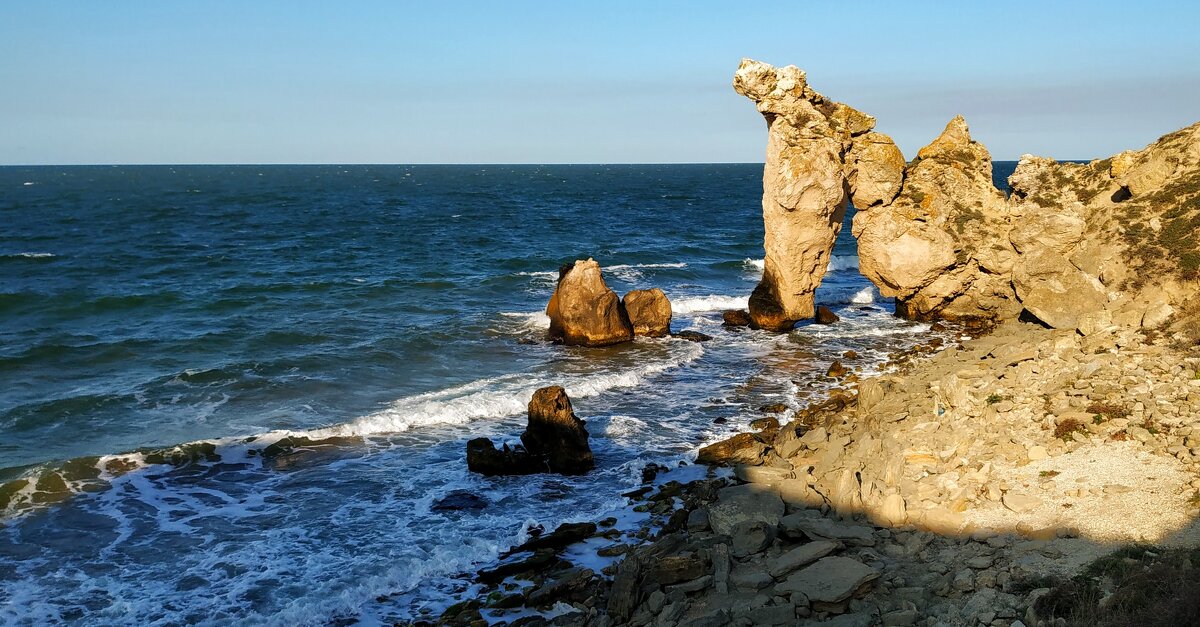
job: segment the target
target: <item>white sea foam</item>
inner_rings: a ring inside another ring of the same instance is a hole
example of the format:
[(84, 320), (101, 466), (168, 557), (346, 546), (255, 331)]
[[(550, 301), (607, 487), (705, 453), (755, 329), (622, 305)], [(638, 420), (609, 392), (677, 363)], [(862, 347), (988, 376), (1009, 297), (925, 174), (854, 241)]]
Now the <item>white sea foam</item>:
[(591, 397), (613, 389), (635, 387), (650, 377), (692, 362), (703, 354), (703, 348), (697, 343), (674, 341), (671, 345), (667, 358), (617, 372), (601, 372), (583, 375), (537, 374), (521, 373), (477, 380), (466, 384), (397, 400), (386, 409), (344, 424), (304, 433), (309, 437), (353, 436), (403, 432), (416, 427), (435, 425), (461, 425), (480, 419), (512, 416), (524, 412), (534, 391), (548, 385), (562, 385), (572, 399)]
[(827, 271), (832, 272), (848, 270), (858, 270), (859, 266), (859, 258), (855, 255), (833, 255), (830, 260)]
[(672, 314), (685, 314), (703, 312), (721, 311), (731, 309), (745, 309), (748, 305), (749, 296), (710, 295), (701, 297), (686, 297), (671, 301)]
[[(688, 267), (687, 263), (680, 262), (676, 263), (621, 264), (600, 267), (604, 273), (626, 282), (634, 282), (644, 277), (643, 270), (652, 269), (680, 269)], [(540, 283), (552, 283), (558, 280), (559, 271), (523, 271), (515, 274), (519, 276), (528, 276)]]
[(870, 304), (875, 302), (875, 295), (877, 292), (876, 288), (872, 287), (866, 287), (861, 290), (852, 296), (850, 300), (851, 304)]
[(513, 322), (505, 325), (505, 331), (513, 331), (520, 334), (525, 334), (543, 332), (549, 328), (550, 320), (543, 310), (533, 312), (501, 312), (499, 315)]
[[(848, 270), (857, 270), (859, 267), (859, 260), (857, 255), (835, 255), (831, 257), (827, 270), (829, 272)], [(743, 261), (743, 266), (748, 270), (753, 270), (762, 271), (765, 267), (765, 259), (754, 259), (748, 258)]]
[(12, 258), (28, 258), (32, 259), (53, 258), (57, 256), (55, 254), (46, 252), (18, 252), (20, 253), (5, 254), (0, 256)]

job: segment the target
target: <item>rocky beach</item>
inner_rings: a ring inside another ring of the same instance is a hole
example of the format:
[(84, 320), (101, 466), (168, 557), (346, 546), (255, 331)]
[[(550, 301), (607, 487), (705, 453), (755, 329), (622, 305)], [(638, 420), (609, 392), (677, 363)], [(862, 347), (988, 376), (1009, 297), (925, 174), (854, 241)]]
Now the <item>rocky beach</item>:
[[(746, 327), (787, 332), (800, 320), (840, 323), (814, 299), (850, 202), (860, 268), (884, 296), (895, 298), (897, 316), (933, 322), (924, 339), (863, 374), (854, 350), (838, 356), (826, 374), (833, 388), (794, 404), (766, 405), (741, 434), (698, 448), (699, 477), (672, 479), (681, 470), (648, 466), (643, 488), (627, 493), (632, 510), (651, 515), (639, 525), (621, 529), (614, 518), (550, 530), (477, 577), (484, 588), (429, 622), (465, 625), (746, 625), (932, 626), (1182, 625), (1200, 622), (1200, 552), (1200, 321), (1196, 309), (1200, 224), (1200, 124), (1175, 132), (1145, 148), (1084, 164), (1024, 156), (1009, 180), (1010, 195), (993, 186), (991, 157), (958, 116), (908, 163), (888, 136), (874, 131), (874, 118), (814, 92), (802, 70), (743, 60), (733, 87), (754, 102), (769, 124), (763, 195), (766, 253), (763, 276), (744, 311), (725, 311), (725, 333)], [(634, 320), (589, 259), (564, 268), (548, 309), (552, 337), (588, 346), (628, 340), (646, 326)]]

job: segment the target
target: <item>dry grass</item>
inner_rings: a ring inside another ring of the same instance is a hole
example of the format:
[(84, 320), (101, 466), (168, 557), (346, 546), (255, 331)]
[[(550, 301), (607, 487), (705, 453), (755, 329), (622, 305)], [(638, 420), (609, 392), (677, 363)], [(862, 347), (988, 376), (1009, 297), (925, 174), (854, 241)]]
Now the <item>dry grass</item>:
[(1088, 565), (1081, 574), (1068, 580), (1057, 580), (1041, 577), (1018, 583), (1023, 587), (1050, 588), (1050, 592), (1039, 598), (1034, 607), (1039, 619), (1064, 619), (1072, 626), (1132, 626), (1161, 627), (1200, 624), (1200, 549), (1162, 550), (1146, 546), (1136, 545), (1121, 549)]

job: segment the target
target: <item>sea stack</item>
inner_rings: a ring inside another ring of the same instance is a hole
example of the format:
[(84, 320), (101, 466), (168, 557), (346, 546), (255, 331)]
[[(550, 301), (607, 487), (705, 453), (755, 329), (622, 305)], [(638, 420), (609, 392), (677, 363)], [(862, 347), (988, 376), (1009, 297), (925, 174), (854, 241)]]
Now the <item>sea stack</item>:
[(570, 400), (561, 386), (551, 386), (536, 390), (528, 406), (528, 421), (526, 431), (521, 435), (522, 446), (512, 447), (505, 445), (498, 450), (492, 441), (486, 438), (471, 439), (467, 444), (467, 463), (470, 471), (489, 476), (553, 473), (572, 475), (584, 474), (596, 466), (588, 441), (589, 437), (585, 422), (574, 415)]
[(732, 82), (737, 93), (752, 99), (767, 122), (768, 132), (762, 203), (765, 229), (765, 260), (763, 277), (751, 296), (748, 309), (755, 327), (779, 331), (789, 330), (797, 321), (814, 318), (813, 295), (828, 267), (832, 246), (841, 229), (848, 200), (845, 157), (853, 137), (867, 133), (874, 127), (875, 119), (841, 103), (828, 100), (808, 86), (805, 73), (794, 66), (779, 68), (744, 58)]
[(595, 347), (612, 345), (632, 340), (634, 331), (624, 305), (618, 296), (604, 282), (599, 264), (592, 258), (565, 265), (561, 268), (557, 286), (545, 310), (550, 319), (549, 335), (553, 341), (569, 345)]

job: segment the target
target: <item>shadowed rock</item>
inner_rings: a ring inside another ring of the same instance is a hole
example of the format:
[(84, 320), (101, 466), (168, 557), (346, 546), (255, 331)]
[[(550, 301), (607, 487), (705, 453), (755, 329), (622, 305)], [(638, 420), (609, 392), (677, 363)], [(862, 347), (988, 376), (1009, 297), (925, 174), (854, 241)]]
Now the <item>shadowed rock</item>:
[(529, 474), (547, 472), (572, 475), (585, 473), (595, 466), (594, 458), (588, 443), (589, 435), (586, 429), (586, 423), (575, 416), (569, 398), (561, 386), (551, 386), (536, 390), (528, 406), (528, 425), (521, 437), (523, 446), (513, 447), (505, 445), (498, 450), (488, 438), (471, 439), (467, 444), (467, 461), (469, 470), (488, 476)]

